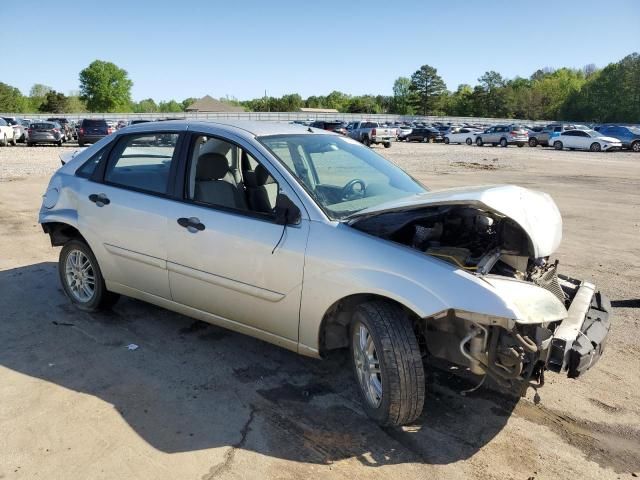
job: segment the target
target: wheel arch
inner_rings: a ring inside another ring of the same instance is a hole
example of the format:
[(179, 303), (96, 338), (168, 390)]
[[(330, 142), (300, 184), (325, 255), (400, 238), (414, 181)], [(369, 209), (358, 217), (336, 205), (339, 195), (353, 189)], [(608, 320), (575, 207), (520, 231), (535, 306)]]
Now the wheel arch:
[(69, 241), (73, 239), (78, 239), (88, 244), (87, 240), (85, 238), (75, 226), (68, 223), (57, 221), (42, 222), (42, 228), (44, 232), (50, 236), (52, 246), (62, 246)]
[(363, 303), (377, 300), (387, 302), (399, 306), (413, 321), (417, 323), (420, 317), (416, 312), (402, 302), (387, 296), (373, 293), (360, 293), (348, 295), (334, 302), (323, 315), (318, 334), (318, 344), (320, 356), (324, 356), (328, 351), (336, 349), (344, 348), (349, 346), (349, 327), (353, 313), (357, 307)]

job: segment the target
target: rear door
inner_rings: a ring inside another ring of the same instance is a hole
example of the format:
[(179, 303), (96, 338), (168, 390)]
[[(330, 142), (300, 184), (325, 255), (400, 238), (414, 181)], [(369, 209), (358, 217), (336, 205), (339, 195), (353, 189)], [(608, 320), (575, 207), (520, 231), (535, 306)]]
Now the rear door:
[(107, 283), (116, 286), (118, 291), (135, 296), (138, 291), (167, 299), (171, 298), (166, 264), (167, 254), (167, 211), (171, 202), (172, 183), (182, 136), (177, 130), (158, 133), (139, 133), (120, 136), (112, 148), (107, 147), (96, 154), (107, 157), (99, 159), (99, 166), (88, 182), (82, 182), (78, 200), (80, 229), (87, 238), (97, 257)]

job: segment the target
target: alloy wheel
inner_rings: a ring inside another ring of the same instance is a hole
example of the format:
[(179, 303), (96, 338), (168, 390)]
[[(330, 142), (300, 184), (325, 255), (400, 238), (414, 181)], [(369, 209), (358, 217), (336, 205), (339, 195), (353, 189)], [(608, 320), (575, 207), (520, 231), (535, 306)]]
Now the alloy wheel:
[(378, 408), (381, 404), (383, 391), (380, 364), (373, 339), (367, 327), (359, 321), (355, 326), (353, 336), (353, 347), (355, 367), (357, 373), (358, 381), (368, 403), (374, 408)]
[(95, 281), (95, 275), (93, 267), (89, 258), (81, 250), (72, 250), (67, 256), (65, 263), (65, 278), (69, 290), (76, 300), (83, 303), (89, 302), (94, 297), (96, 289)]

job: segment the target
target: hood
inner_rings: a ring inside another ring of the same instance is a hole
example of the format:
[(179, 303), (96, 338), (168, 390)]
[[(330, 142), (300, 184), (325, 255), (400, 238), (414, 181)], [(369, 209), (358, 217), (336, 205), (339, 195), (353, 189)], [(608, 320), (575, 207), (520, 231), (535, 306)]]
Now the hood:
[(448, 189), (430, 192), (389, 202), (360, 211), (349, 219), (349, 224), (353, 225), (361, 219), (389, 212), (418, 209), (430, 206), (447, 205), (470, 205), (509, 218), (515, 222), (522, 228), (529, 238), (536, 258), (549, 256), (556, 251), (560, 244), (562, 236), (562, 221), (560, 213), (554, 201), (548, 194), (513, 185), (495, 185)]
[(618, 143), (622, 142), (618, 139), (613, 137), (604, 136), (601, 136), (597, 137), (598, 140), (607, 142), (612, 143)]

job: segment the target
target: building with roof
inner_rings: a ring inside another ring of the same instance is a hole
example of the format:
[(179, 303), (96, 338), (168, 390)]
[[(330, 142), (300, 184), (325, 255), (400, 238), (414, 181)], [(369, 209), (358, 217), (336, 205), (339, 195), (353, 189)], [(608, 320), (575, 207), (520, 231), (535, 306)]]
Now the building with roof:
[(185, 110), (187, 112), (201, 112), (205, 113), (216, 112), (244, 112), (243, 108), (230, 103), (217, 100), (209, 95), (206, 95), (188, 106)]

